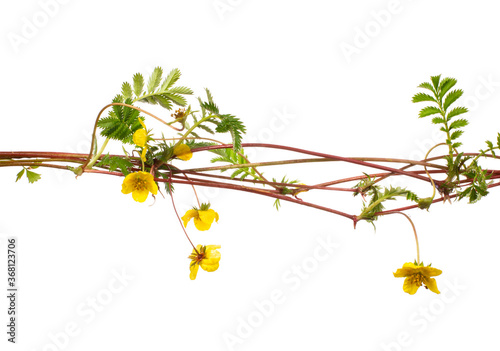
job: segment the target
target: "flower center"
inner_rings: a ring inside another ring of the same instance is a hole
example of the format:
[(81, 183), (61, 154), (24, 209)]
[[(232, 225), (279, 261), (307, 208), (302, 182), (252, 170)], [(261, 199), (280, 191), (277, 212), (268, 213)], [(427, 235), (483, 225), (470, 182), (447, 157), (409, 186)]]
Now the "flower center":
[(135, 182), (135, 186), (136, 190), (143, 190), (147, 188), (146, 183), (146, 181), (142, 179), (138, 178)]
[(424, 277), (421, 273), (417, 273), (411, 276), (411, 283), (418, 286), (421, 286), (423, 281)]

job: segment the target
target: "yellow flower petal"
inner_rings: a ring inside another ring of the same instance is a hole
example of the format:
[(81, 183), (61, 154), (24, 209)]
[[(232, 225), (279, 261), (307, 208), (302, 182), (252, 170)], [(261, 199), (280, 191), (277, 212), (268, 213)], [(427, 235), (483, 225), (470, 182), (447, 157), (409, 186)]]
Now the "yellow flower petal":
[(191, 150), (188, 145), (184, 144), (180, 144), (174, 148), (174, 155), (178, 158), (185, 161), (189, 160), (192, 158), (192, 154)]
[(182, 221), (183, 219), (184, 227), (187, 227), (188, 222), (193, 218), (197, 218), (198, 216), (198, 211), (194, 209), (191, 209), (186, 212), (184, 216), (181, 217)]
[(146, 184), (146, 188), (147, 186), (148, 191), (155, 195), (157, 195), (158, 189), (158, 187), (155, 181), (154, 182), (154, 178), (151, 174), (151, 181), (148, 181)]
[[(211, 223), (208, 223), (202, 220), (198, 217), (199, 218), (194, 218), (194, 224), (197, 229), (201, 231), (205, 231), (211, 228)], [(199, 211), (198, 212), (199, 214)]]
[(404, 282), (403, 289), (403, 290), (411, 295), (415, 294), (417, 291), (419, 287), (419, 285), (413, 283), (413, 281), (412, 277), (406, 277)]
[(198, 210), (198, 218), (199, 219), (195, 218), (194, 222), (197, 229), (201, 231), (208, 230), (211, 226), (214, 220), (218, 221), (219, 217), (217, 213), (212, 209), (208, 209), (210, 210), (202, 211)]
[(394, 274), (394, 277), (406, 277), (414, 273), (417, 266), (412, 263), (408, 262), (403, 265), (403, 268), (399, 268)]
[(146, 159), (147, 147), (144, 147), (141, 154), (141, 160), (144, 162), (146, 162)]
[(147, 133), (145, 129), (138, 129), (133, 135), (133, 143), (140, 147), (145, 147), (147, 142)]
[(218, 213), (211, 209), (209, 209), (209, 211), (213, 211), (214, 213), (214, 217), (216, 222), (218, 222), (219, 218), (219, 217)]
[(132, 192), (132, 196), (135, 201), (140, 202), (144, 202), (147, 198), (149, 194), (149, 191), (146, 189), (142, 189), (144, 190), (136, 190)]
[(198, 268), (199, 270), (199, 265), (196, 263), (190, 265), (190, 278), (191, 280), (195, 280), (197, 276)]
[(433, 292), (437, 294), (440, 294), (440, 292), (437, 287), (436, 281), (434, 278), (430, 278), (424, 277), (423, 281), (426, 287)]
[(134, 183), (133, 178), (135, 177), (134, 173), (130, 173), (130, 174), (126, 176), (122, 184), (122, 193), (127, 194), (131, 193), (135, 188), (134, 187)]
[[(221, 248), (221, 245), (207, 245), (206, 248), (206, 250), (208, 257), (216, 257), (218, 254), (218, 257), (220, 257), (220, 253), (217, 251), (216, 250)], [(214, 255), (216, 256), (211, 256)]]
[(138, 120), (141, 125), (145, 130), (146, 128), (146, 127), (144, 123), (140, 117)]
[(200, 265), (202, 269), (208, 272), (212, 272), (217, 270), (219, 267), (219, 263), (218, 261), (208, 260), (203, 260), (201, 264)]
[(433, 267), (420, 267), (420, 270), (424, 276), (428, 277), (437, 276), (443, 273), (442, 272), (442, 271)]
[(218, 245), (207, 245), (206, 248), (205, 258), (202, 260), (200, 265), (202, 269), (203, 269), (208, 272), (212, 272), (218, 269), (219, 267), (219, 263), (221, 256), (220, 252), (216, 250), (222, 246)]

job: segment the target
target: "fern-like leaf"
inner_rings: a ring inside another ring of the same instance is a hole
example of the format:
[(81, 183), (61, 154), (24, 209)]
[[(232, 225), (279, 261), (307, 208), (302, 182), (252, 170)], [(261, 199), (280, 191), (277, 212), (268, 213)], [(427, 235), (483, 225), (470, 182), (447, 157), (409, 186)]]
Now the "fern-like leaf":
[(242, 138), (242, 134), (246, 133), (246, 129), (241, 120), (234, 116), (230, 115), (219, 115), (222, 119), (216, 128), (216, 132), (221, 133), (230, 132), (232, 138), (233, 144), (233, 148), (236, 152), (241, 149)]
[(457, 119), (450, 124), (449, 129), (449, 130), (456, 129), (464, 127), (468, 125), (468, 121), (464, 119)]
[[(181, 74), (180, 70), (176, 68), (173, 68), (165, 79), (162, 85), (160, 90), (162, 91), (166, 91), (170, 89), (177, 81), (180, 78)], [(192, 92), (188, 93), (182, 93), (185, 94), (192, 94)]]
[(450, 137), (451, 140), (454, 140), (458, 138), (462, 135), (464, 131), (462, 130), (457, 130), (453, 132)]
[(424, 93), (418, 93), (413, 96), (412, 101), (414, 103), (418, 102), (427, 101), (437, 102), (434, 97)]
[(432, 119), (432, 123), (434, 124), (438, 124), (445, 123), (445, 120), (441, 117), (435, 117)]
[(144, 87), (144, 79), (142, 75), (143, 74), (138, 73), (133, 76), (133, 87), (135, 96), (138, 97), (142, 96), (143, 91)]
[(468, 109), (465, 107), (457, 107), (455, 108), (451, 109), (447, 116), (448, 121), (449, 120), (454, 117), (464, 113), (468, 112)]
[(163, 71), (161, 67), (156, 67), (150, 77), (148, 83), (147, 89), (149, 94), (153, 93), (155, 90), (160, 84), (162, 77)]
[(433, 84), (434, 90), (437, 91), (438, 91), (439, 84), (441, 75), (436, 75), (438, 76), (431, 76), (431, 80)]
[(443, 108), (446, 112), (448, 108), (448, 107), (459, 98), (462, 96), (463, 92), (461, 89), (457, 89), (450, 92), (446, 97), (444, 101)]
[(439, 108), (431, 106), (429, 106), (422, 109), (419, 114), (419, 118), (421, 118), (436, 114), (440, 114), (441, 112)]
[(127, 82), (124, 82), (122, 85), (122, 94), (125, 99), (132, 98), (132, 89), (131, 85)]
[(442, 99), (447, 92), (457, 83), (457, 80), (453, 78), (446, 78), (442, 80), (439, 87), (439, 97)]
[(420, 88), (424, 88), (429, 90), (433, 92), (434, 94), (435, 92), (435, 91), (433, 87), (430, 83), (426, 82), (421, 83), (418, 87)]

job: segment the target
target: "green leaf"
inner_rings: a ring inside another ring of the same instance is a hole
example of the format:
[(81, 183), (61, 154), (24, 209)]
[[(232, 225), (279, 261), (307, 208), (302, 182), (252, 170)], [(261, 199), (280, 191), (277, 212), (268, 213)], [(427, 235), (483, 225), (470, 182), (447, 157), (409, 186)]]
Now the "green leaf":
[(241, 149), (242, 135), (247, 131), (241, 120), (234, 116), (230, 115), (219, 115), (222, 119), (218, 126), (216, 128), (216, 132), (220, 133), (224, 133), (229, 131), (232, 137), (233, 143), (233, 148), (235, 152)]
[(167, 91), (170, 87), (174, 85), (176, 81), (180, 78), (181, 74), (180, 70), (176, 68), (173, 68), (165, 79), (162, 85), (160, 90), (163, 91)]
[(446, 111), (450, 105), (462, 96), (463, 92), (461, 89), (457, 89), (450, 92), (446, 97), (443, 105), (443, 109)]
[(153, 100), (159, 104), (164, 108), (171, 110), (172, 106), (172, 104), (170, 100), (163, 95), (156, 95), (152, 97)]
[(207, 94), (207, 98), (209, 102), (213, 103), (213, 97), (211, 93), (208, 88), (205, 88), (206, 94)]
[(497, 145), (500, 149), (500, 133), (498, 133), (497, 138)]
[(210, 102), (202, 102), (200, 105), (202, 108), (214, 114), (218, 114), (219, 113), (219, 109), (218, 108), (215, 104), (216, 103)]
[(131, 132), (126, 124), (117, 118), (110, 117), (101, 118), (98, 122), (98, 127), (102, 128), (101, 134), (102, 136), (121, 141), (131, 134)]
[(425, 117), (436, 114), (440, 114), (441, 112), (439, 108), (431, 106), (429, 106), (422, 109), (419, 114), (419, 118)]
[(189, 88), (181, 86), (179, 86), (168, 90), (169, 93), (182, 94), (188, 95), (192, 95), (193, 93), (193, 91)]
[(19, 181), (24, 174), (25, 170), (24, 166), (21, 171), (17, 174), (16, 178), (16, 182)]
[[(113, 105), (112, 108), (117, 118), (122, 119), (123, 117), (123, 106), (117, 105)], [(112, 101), (114, 103), (123, 103), (124, 101), (123, 96), (118, 94), (115, 97)]]
[(215, 134), (215, 133), (212, 129), (207, 126), (203, 124), (201, 124), (197, 126), (199, 127), (197, 128), (200, 128), (206, 131), (211, 134)]
[(280, 199), (276, 199), (273, 205), (276, 209), (278, 212), (279, 210), (279, 209), (281, 206)]
[(144, 86), (144, 79), (142, 75), (143, 74), (138, 73), (133, 76), (133, 85), (134, 93), (136, 97), (140, 97), (142, 94)]
[[(489, 150), (491, 151), (492, 155), (496, 157), (496, 155), (493, 149), (494, 149), (494, 146), (492, 142), (488, 140), (485, 141), (487, 145)], [(483, 152), (482, 150), (479, 151)]]
[(439, 96), (442, 100), (442, 98), (457, 82), (457, 80), (453, 78), (446, 78), (441, 81), (440, 86), (439, 92)]
[(430, 83), (426, 82), (422, 83), (418, 86), (420, 88), (424, 88), (429, 90), (435, 93), (435, 91), (433, 87)]
[(438, 76), (431, 76), (431, 80), (433, 84), (435, 91), (438, 91), (439, 83), (441, 75), (436, 75)]
[(131, 98), (132, 96), (132, 89), (131, 85), (127, 82), (124, 82), (122, 85), (122, 95), (123, 95), (125, 99)]
[(455, 140), (456, 139), (462, 135), (464, 131), (462, 130), (457, 130), (453, 132), (450, 137), (451, 140)]
[(167, 93), (163, 93), (162, 96), (163, 97), (169, 99), (179, 106), (185, 106), (187, 102), (185, 98), (184, 97), (180, 95)]
[[(97, 124), (102, 130), (100, 135), (128, 143), (132, 143), (132, 134), (142, 126), (138, 123), (139, 111), (136, 110), (129, 107), (119, 106), (113, 106), (113, 110), (109, 112), (108, 116), (100, 119)], [(119, 94), (112, 102), (122, 102), (123, 97)], [(127, 99), (124, 103), (131, 104), (131, 100)]]
[(449, 112), (447, 116), (448, 120), (449, 120), (454, 117), (461, 114), (468, 112), (468, 109), (464, 107), (457, 107), (455, 108), (454, 108)]
[(98, 163), (95, 165), (100, 167), (108, 165), (109, 167), (109, 171), (113, 172), (114, 171), (119, 168), (125, 176), (129, 174), (130, 173), (128, 169), (132, 168), (133, 164), (127, 159), (122, 157), (114, 156), (109, 156), (109, 154), (108, 154)]
[(163, 72), (162, 68), (160, 67), (156, 67), (151, 75), (149, 79), (147, 88), (148, 92), (149, 93), (153, 93), (155, 90), (160, 84)]
[(443, 118), (439, 117), (435, 117), (432, 119), (432, 123), (434, 124), (438, 124), (445, 123), (445, 120)]
[(468, 125), (468, 121), (464, 119), (459, 119), (452, 122), (449, 127), (449, 130), (456, 129), (464, 127)]
[(418, 102), (427, 101), (437, 102), (434, 97), (424, 93), (418, 93), (413, 96), (412, 101), (414, 103)]
[(31, 183), (31, 184), (41, 179), (41, 175), (37, 173), (30, 171), (27, 169), (26, 168), (26, 173), (29, 183)]

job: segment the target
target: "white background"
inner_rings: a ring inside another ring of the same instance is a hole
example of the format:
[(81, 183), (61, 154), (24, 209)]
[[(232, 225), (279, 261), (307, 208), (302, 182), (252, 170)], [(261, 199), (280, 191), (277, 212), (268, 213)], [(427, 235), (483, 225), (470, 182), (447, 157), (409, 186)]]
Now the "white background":
[[(415, 260), (415, 245), (409, 223), (401, 216), (389, 216), (378, 221), (376, 233), (368, 223), (360, 223), (355, 231), (347, 219), (286, 202), (277, 213), (271, 199), (226, 191), (199, 190), (221, 217), (209, 232), (197, 232), (191, 224), (187, 227), (195, 244), (222, 244), (220, 268), (216, 273), (199, 272), (196, 282), (188, 279), (190, 247), (173, 212), (169, 198), (139, 204), (121, 193), (121, 178), (87, 174), (77, 179), (69, 172), (41, 169), (42, 181), (30, 185), (25, 178), (15, 184), (16, 168), (1, 168), (0, 216), (2, 297), (6, 292), (5, 237), (13, 234), (19, 241), (19, 301), (18, 350), (159, 349), (251, 350), (255, 349), (392, 350), (490, 349), (497, 344), (499, 306), (496, 264), (500, 241), (497, 217), (498, 189), (475, 206), (463, 203), (435, 204), (430, 211), (410, 210), (420, 236), (422, 260), (444, 271), (437, 281), (441, 296), (421, 288), (414, 297), (402, 292), (402, 281), (391, 274), (405, 262)], [(500, 130), (499, 14), (490, 1), (357, 1), (141, 1), (29, 1), (1, 3), (1, 101), (0, 150), (87, 152), (95, 115), (137, 71), (148, 76), (155, 66), (182, 69), (181, 85), (190, 86), (199, 97), (208, 86), (222, 112), (236, 114), (248, 125), (247, 141), (277, 143), (345, 156), (375, 156), (422, 159), (427, 149), (443, 140), (429, 121), (416, 118), (420, 107), (410, 102), (418, 84), (437, 74), (454, 77), (465, 92), (461, 102), (470, 108), (469, 125), (462, 139), (466, 151), (477, 151)], [(371, 170), (337, 163), (265, 169), (267, 176), (298, 178), (303, 182), (314, 183)], [(358, 214), (362, 200), (345, 193), (317, 197), (312, 192), (301, 195), (304, 200), (316, 201), (352, 214)], [(194, 205), (191, 188), (178, 186), (175, 198), (181, 211)], [(7, 300), (0, 299), (1, 349), (6, 349)], [(248, 150), (254, 161), (297, 156), (292, 154)], [(394, 185), (412, 187), (421, 197), (430, 196), (431, 189), (400, 177)], [(189, 164), (175, 163), (187, 167), (207, 162), (203, 155), (196, 155)], [(333, 242), (329, 253), (318, 242)], [(160, 124), (146, 120), (160, 135)], [(309, 273), (292, 273), (297, 266)], [(119, 145), (110, 143), (110, 150), (119, 150)]]

